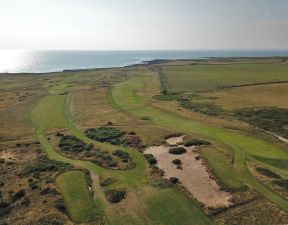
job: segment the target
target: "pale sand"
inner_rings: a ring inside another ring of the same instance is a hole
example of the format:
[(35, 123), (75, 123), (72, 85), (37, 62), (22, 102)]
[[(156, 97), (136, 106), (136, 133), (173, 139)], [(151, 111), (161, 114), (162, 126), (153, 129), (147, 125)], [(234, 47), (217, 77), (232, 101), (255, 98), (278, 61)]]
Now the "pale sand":
[[(152, 146), (154, 147), (149, 147), (145, 150), (144, 154), (153, 154), (156, 159), (157, 159), (159, 168), (164, 170), (164, 177), (168, 179), (171, 177), (177, 177), (182, 184), (198, 201), (203, 203), (207, 207), (212, 207), (229, 206), (233, 203), (230, 202), (231, 194), (225, 191), (221, 191), (215, 180), (211, 179), (209, 174), (206, 169), (205, 165), (202, 163), (201, 159), (197, 160), (195, 158), (199, 154), (193, 151), (193, 147), (187, 148), (187, 153), (180, 155), (173, 155), (168, 152), (169, 147), (165, 146)], [(173, 159), (180, 159), (182, 162), (182, 170), (176, 168), (176, 166), (172, 162)]]
[(172, 137), (165, 140), (167, 144), (168, 143), (170, 145), (176, 145), (182, 142), (183, 142), (183, 140), (185, 136), (185, 135), (177, 137)]

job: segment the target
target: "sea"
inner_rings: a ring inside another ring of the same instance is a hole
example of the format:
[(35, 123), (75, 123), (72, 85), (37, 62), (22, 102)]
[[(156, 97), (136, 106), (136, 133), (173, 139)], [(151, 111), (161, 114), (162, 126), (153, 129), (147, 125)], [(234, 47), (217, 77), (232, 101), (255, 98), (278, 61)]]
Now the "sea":
[(128, 66), (138, 64), (157, 59), (165, 59), (169, 60), (176, 59), (200, 59), (214, 57), (263, 57), (288, 56), (288, 50), (251, 50), (247, 51), (233, 50), (210, 50), (168, 51), (101, 51), (87, 50), (84, 51), (76, 50), (39, 51), (11, 50), (0, 50), (0, 73), (39, 73), (54, 72), (66, 70), (91, 69), (98, 68), (108, 68)]

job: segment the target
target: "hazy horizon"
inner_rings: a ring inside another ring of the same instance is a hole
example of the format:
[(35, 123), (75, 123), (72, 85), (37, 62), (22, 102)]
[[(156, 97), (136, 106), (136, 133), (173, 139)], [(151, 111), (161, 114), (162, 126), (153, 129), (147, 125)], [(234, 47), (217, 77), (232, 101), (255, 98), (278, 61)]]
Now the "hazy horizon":
[(256, 50), (288, 50), (288, 0), (273, 1), (267, 0), (246, 0), (234, 2), (227, 0), (216, 0), (212, 2), (208, 0), (160, 0), (156, 1), (148, 0), (140, 0), (136, 1), (128, 0), (119, 1), (113, 0), (99, 1), (86, 0), (82, 1), (72, 0), (58, 0), (45, 1), (29, 0), (25, 1), (15, 0), (0, 0), (0, 32), (1, 38), (0, 49), (49, 50), (160, 50)]

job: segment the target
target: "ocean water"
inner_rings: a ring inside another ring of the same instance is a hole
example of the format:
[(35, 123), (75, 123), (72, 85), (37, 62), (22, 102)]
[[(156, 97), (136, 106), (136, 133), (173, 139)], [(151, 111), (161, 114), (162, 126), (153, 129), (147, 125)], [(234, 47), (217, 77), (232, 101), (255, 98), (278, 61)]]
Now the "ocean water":
[(155, 59), (195, 59), (213, 57), (261, 57), (284, 56), (288, 56), (288, 51), (211, 51), (36, 51), (4, 50), (0, 50), (0, 73), (20, 73), (24, 72), (31, 73), (40, 73), (61, 71), (65, 69), (81, 69), (102, 68), (121, 67), (136, 64)]

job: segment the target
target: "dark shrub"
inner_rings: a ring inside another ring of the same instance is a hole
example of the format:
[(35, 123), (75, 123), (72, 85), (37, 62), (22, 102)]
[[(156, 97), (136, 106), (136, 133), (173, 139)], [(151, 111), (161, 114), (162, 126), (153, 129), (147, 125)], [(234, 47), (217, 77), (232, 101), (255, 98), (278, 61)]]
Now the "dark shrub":
[(129, 158), (129, 154), (127, 152), (120, 150), (116, 150), (112, 152), (112, 155), (114, 155), (122, 159), (128, 159)]
[(30, 201), (26, 196), (21, 203), (22, 206), (26, 206), (27, 207), (30, 203)]
[(107, 186), (113, 183), (115, 180), (114, 178), (109, 176), (110, 177), (100, 177), (100, 186)]
[(181, 165), (182, 163), (180, 159), (175, 159), (171, 162), (176, 165)]
[(0, 209), (3, 208), (5, 208), (9, 206), (9, 204), (5, 202), (1, 201), (0, 204)]
[(107, 163), (108, 167), (113, 168), (117, 166), (119, 164), (117, 162), (111, 161)]
[(262, 175), (266, 176), (267, 177), (278, 179), (282, 178), (281, 177), (281, 176), (274, 172), (268, 169), (262, 167), (258, 167), (257, 166), (256, 171)]
[(151, 165), (155, 165), (157, 163), (157, 159), (151, 154), (144, 154), (144, 156), (149, 164)]
[(46, 156), (43, 156), (38, 159), (33, 161), (24, 168), (20, 175), (26, 176), (27, 175), (34, 174), (36, 178), (39, 178), (39, 173), (49, 171), (62, 172), (68, 169), (70, 169), (73, 167), (69, 164), (53, 160), (48, 159)]
[(66, 207), (63, 199), (57, 199), (54, 203), (54, 205), (58, 210), (62, 212), (66, 212)]
[(288, 180), (286, 179), (281, 179), (279, 180), (275, 180), (274, 179), (273, 184), (279, 185), (278, 186), (283, 188), (287, 190), (288, 192)]
[(29, 187), (33, 190), (38, 188), (39, 187), (38, 184), (37, 184), (33, 182), (29, 182)]
[(42, 195), (52, 194), (56, 195), (57, 193), (57, 191), (56, 190), (49, 187), (45, 187), (47, 188), (42, 189), (40, 193)]
[(186, 153), (187, 152), (185, 148), (181, 147), (172, 147), (174, 148), (170, 148), (169, 151), (170, 154), (180, 155)]
[(115, 189), (110, 189), (105, 191), (105, 196), (108, 201), (112, 203), (118, 203), (124, 199), (125, 199), (126, 194), (126, 190), (122, 189), (118, 189), (114, 188)]
[(212, 144), (208, 141), (196, 139), (191, 139), (193, 140), (189, 140), (184, 143), (185, 148), (186, 147), (195, 146), (207, 145), (211, 145)]
[(23, 189), (19, 191), (14, 194), (12, 199), (14, 200), (12, 201), (15, 201), (25, 196), (25, 189), (24, 191)]
[(44, 216), (46, 217), (43, 217), (34, 222), (33, 224), (38, 225), (64, 225), (64, 222), (61, 220), (55, 217), (48, 216)]
[(102, 142), (109, 142), (114, 139), (118, 138), (124, 135), (126, 133), (115, 128), (108, 126), (102, 126), (104, 127), (94, 128), (87, 129), (84, 134), (89, 138)]
[(0, 164), (4, 164), (5, 163), (5, 159), (0, 158), (2, 159), (0, 159)]
[(177, 165), (177, 167), (176, 168), (180, 170), (182, 170), (183, 169), (181, 165)]
[(173, 184), (179, 183), (179, 179), (175, 177), (171, 177), (170, 176), (169, 181)]

